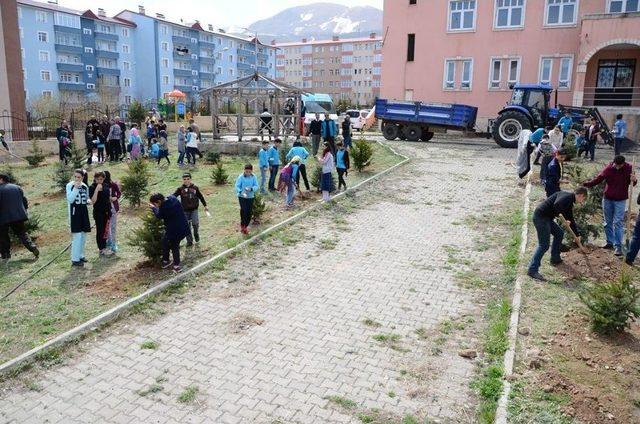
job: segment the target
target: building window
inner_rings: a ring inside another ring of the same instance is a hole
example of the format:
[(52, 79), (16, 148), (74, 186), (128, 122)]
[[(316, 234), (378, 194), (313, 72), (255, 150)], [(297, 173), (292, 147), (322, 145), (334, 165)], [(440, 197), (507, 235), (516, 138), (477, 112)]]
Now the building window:
[(166, 42), (162, 42), (161, 45), (161, 47), (163, 51), (167, 51), (169, 50), (168, 45), (168, 43)]
[(229, 69), (229, 76), (232, 76), (230, 77), (234, 76), (234, 71), (233, 69)]
[(169, 76), (166, 76), (166, 75), (162, 77), (162, 81), (164, 85), (168, 85), (169, 83)]
[(161, 25), (160, 28), (160, 33), (163, 35), (167, 35), (168, 33), (168, 27), (165, 25)]
[(80, 29), (81, 25), (80, 24), (80, 17), (64, 13), (56, 12), (55, 15), (55, 23), (56, 25), (68, 27)]
[(122, 31), (122, 36), (125, 37), (129, 37), (129, 29), (127, 28), (123, 28)]
[(509, 59), (509, 70), (508, 81), (509, 85), (517, 83), (519, 81), (521, 61), (518, 57), (514, 59)]
[(462, 0), (449, 0), (449, 18), (448, 31), (462, 31), (473, 30), (475, 26), (476, 4), (475, 0), (468, 1), (468, 0), (460, 1)]
[(502, 59), (492, 59), (491, 63), (490, 78), (490, 83), (489, 87), (495, 89), (500, 88), (501, 82), (501, 77)]
[[(443, 83), (443, 88), (446, 90), (470, 90), (472, 86), (473, 68), (473, 59), (446, 59), (445, 63)], [(457, 68), (460, 68), (460, 77), (458, 81), (456, 77)]]
[(455, 87), (455, 61), (451, 61), (447, 60), (446, 62), (445, 60), (445, 69), (444, 88), (447, 89), (454, 89)]
[(124, 87), (130, 87), (131, 85), (131, 79), (129, 78), (124, 78), (123, 81)]
[(417, 4), (417, 0), (409, 0), (409, 4), (412, 5), (413, 5)]
[(524, 4), (525, 0), (496, 0), (495, 19), (495, 28), (520, 28), (524, 26), (524, 11), (525, 9)]
[(86, 65), (85, 68), (85, 70), (89, 72), (93, 72), (94, 70), (94, 66), (92, 65)]
[(472, 77), (472, 60), (462, 60), (462, 73), (460, 85), (460, 89), (471, 89)]
[(85, 47), (84, 50), (84, 52), (89, 54), (93, 54), (93, 48), (89, 47)]
[(130, 50), (129, 45), (122, 45), (122, 53), (126, 54), (130, 53)]
[(545, 24), (550, 26), (563, 25), (572, 25), (576, 23), (577, 7), (577, 0), (546, 0), (545, 20)]
[(39, 51), (39, 61), (44, 62), (49, 62), (50, 58), (49, 53), (48, 51)]
[(38, 31), (37, 35), (38, 39), (38, 41), (43, 42), (48, 42), (48, 32)]
[(540, 62), (539, 78), (539, 82), (543, 84), (551, 84), (551, 79), (553, 64), (553, 58), (542, 58)]
[(47, 13), (43, 11), (36, 11), (36, 22), (39, 23), (47, 23)]
[[(408, 34), (408, 39), (407, 37), (408, 42), (407, 47), (407, 62), (411, 62), (415, 60), (415, 34)], [(345, 57), (349, 57), (351, 56), (346, 56), (342, 58), (344, 59)]]
[(640, 2), (637, 0), (609, 0), (609, 13), (619, 13), (636, 12), (640, 11)]
[(127, 70), (127, 71), (131, 69), (130, 62), (124, 61), (123, 62), (123, 70)]
[(51, 80), (51, 76), (50, 71), (46, 70), (41, 70), (40, 76), (41, 74), (41, 80), (44, 81), (49, 81)]
[(51, 99), (52, 97), (52, 91), (48, 90), (44, 90), (46, 91), (42, 91), (42, 97), (46, 99)]
[[(509, 85), (517, 83), (519, 81), (521, 60), (518, 56), (517, 58), (492, 58), (490, 63), (489, 82), (489, 89), (505, 89), (509, 87)], [(504, 67), (507, 80), (507, 86), (504, 85), (502, 79), (502, 71)]]
[(86, 85), (87, 89), (95, 89), (95, 84), (91, 83), (87, 83)]
[(558, 80), (558, 89), (570, 89), (571, 83), (571, 78), (573, 62), (573, 57), (564, 57), (560, 59), (560, 62)]
[(130, 105), (132, 101), (132, 97), (128, 95), (126, 96), (124, 96), (125, 104)]
[(84, 28), (83, 30), (83, 34), (87, 35), (91, 35), (92, 34), (92, 30), (88, 28)]

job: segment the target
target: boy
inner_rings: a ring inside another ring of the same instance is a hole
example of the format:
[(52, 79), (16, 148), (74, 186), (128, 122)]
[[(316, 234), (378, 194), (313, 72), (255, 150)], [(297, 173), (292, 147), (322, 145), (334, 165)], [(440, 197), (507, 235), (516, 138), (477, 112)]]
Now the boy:
[(345, 149), (345, 147), (341, 141), (337, 143), (338, 150), (336, 154), (336, 168), (338, 175), (338, 190), (340, 190), (340, 187), (344, 187), (345, 191), (347, 188), (345, 179), (344, 181), (344, 176), (348, 175), (348, 170), (350, 167), (349, 151)]
[(257, 179), (253, 173), (253, 168), (251, 164), (246, 164), (244, 167), (244, 172), (238, 176), (235, 186), (236, 193), (238, 197), (240, 206), (241, 226), (241, 232), (244, 234), (248, 234), (248, 227), (251, 221), (252, 215), (252, 210), (255, 192), (259, 189)]
[[(189, 232), (187, 236), (187, 247), (193, 246), (193, 239), (197, 244), (199, 241), (199, 235), (198, 231), (199, 227), (199, 216), (198, 211), (199, 205), (201, 202), (208, 214), (209, 210), (203, 195), (199, 189), (191, 180), (192, 176), (187, 172), (182, 175), (183, 185), (176, 189), (174, 196), (179, 198), (186, 218), (189, 224)], [(193, 228), (193, 236), (192, 238), (191, 227)]]
[(161, 130), (159, 134), (159, 152), (157, 162), (158, 166), (160, 163), (161, 159), (166, 158), (168, 164), (170, 165), (169, 153), (167, 135), (166, 131), (162, 130)]
[(267, 193), (265, 186), (267, 182), (267, 171), (269, 168), (269, 141), (264, 140), (266, 141), (262, 141), (262, 147), (258, 153), (259, 168), (261, 173), (260, 188), (260, 193), (264, 194)]
[(614, 124), (614, 156), (619, 156), (621, 153), (621, 148), (625, 138), (627, 130), (627, 125), (623, 118), (623, 114), (618, 114), (616, 117), (616, 121)]
[(285, 159), (290, 160), (296, 156), (300, 157), (299, 171), (296, 176), (296, 183), (299, 188), (301, 175), (305, 185), (306, 190), (310, 192), (310, 187), (306, 171), (306, 161), (310, 155), (306, 148), (304, 148), (299, 140), (296, 140), (293, 144), (293, 146), (287, 154)]
[[(171, 194), (165, 198), (161, 193), (157, 193), (151, 196), (149, 206), (156, 217), (164, 221), (165, 231), (162, 238), (162, 268), (165, 269), (173, 265), (173, 271), (177, 273), (181, 271), (180, 260), (180, 242), (188, 235), (189, 231), (188, 223), (180, 203), (176, 197)], [(169, 260), (169, 251), (171, 251), (173, 258), (173, 264)]]
[(558, 126), (560, 127), (564, 137), (566, 137), (571, 128), (573, 124), (573, 120), (572, 119), (571, 114), (569, 111), (565, 111), (565, 113), (563, 117), (558, 121)]
[(581, 157), (582, 153), (585, 153), (585, 157), (586, 159), (587, 152), (586, 131), (585, 129), (581, 130), (577, 138), (576, 137), (576, 141), (577, 157)]
[(560, 191), (560, 183), (562, 179), (563, 175), (563, 164), (566, 159), (566, 152), (564, 149), (560, 149), (555, 153), (555, 157), (550, 161), (547, 167), (547, 171), (544, 183), (547, 196), (548, 197), (557, 192)]
[(279, 149), (281, 142), (280, 138), (276, 138), (273, 145), (269, 148), (268, 153), (268, 159), (270, 167), (270, 171), (269, 182), (268, 187), (269, 191), (276, 191), (275, 183), (279, 168), (280, 164), (280, 158)]

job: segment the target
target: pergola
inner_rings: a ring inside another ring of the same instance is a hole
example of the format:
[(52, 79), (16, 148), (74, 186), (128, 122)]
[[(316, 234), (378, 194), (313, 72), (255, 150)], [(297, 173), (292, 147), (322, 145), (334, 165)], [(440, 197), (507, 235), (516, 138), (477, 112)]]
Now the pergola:
[[(293, 129), (296, 136), (300, 135), (300, 124), (301, 98), (305, 91), (289, 84), (272, 79), (257, 72), (251, 75), (201, 91), (201, 96), (209, 98), (212, 117), (213, 138), (219, 140), (221, 129), (225, 129), (230, 133), (236, 126), (238, 139), (241, 141), (245, 131), (246, 124), (253, 122), (259, 129), (261, 107), (267, 107), (272, 116), (272, 129), (277, 136), (282, 126), (289, 130)], [(292, 115), (283, 115), (282, 107), (284, 100), (293, 99), (295, 106), (295, 110)], [(237, 106), (234, 114), (229, 110), (225, 113), (220, 113), (220, 109), (224, 104)], [(244, 104), (248, 105), (253, 104), (254, 113), (250, 113), (248, 109), (243, 113)]]

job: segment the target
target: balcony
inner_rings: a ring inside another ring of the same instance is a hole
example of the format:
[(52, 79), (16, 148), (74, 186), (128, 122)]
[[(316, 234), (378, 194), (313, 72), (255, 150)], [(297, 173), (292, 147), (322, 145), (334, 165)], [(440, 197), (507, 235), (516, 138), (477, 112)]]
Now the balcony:
[(72, 34), (81, 35), (82, 33), (82, 29), (58, 25), (54, 25), (54, 31), (68, 34)]
[(188, 53), (180, 53), (174, 49), (173, 54), (174, 61), (175, 60), (184, 60), (182, 61), (192, 60), (191, 55), (193, 53), (190, 48)]
[(215, 57), (205, 56), (200, 56), (199, 58), (200, 62), (205, 63), (215, 64)]
[(56, 43), (55, 46), (55, 51), (59, 53), (67, 53), (78, 54), (82, 54), (84, 50), (82, 46), (73, 45), (61, 44)]
[(248, 71), (252, 73), (255, 71), (255, 67), (252, 65), (251, 64), (238, 62), (237, 65), (238, 70), (241, 71)]
[(117, 34), (109, 33), (104, 33), (95, 31), (94, 33), (96, 39), (106, 40), (113, 41), (118, 41), (119, 39), (118, 35)]
[(265, 75), (269, 73), (269, 68), (267, 67), (262, 66), (258, 66), (257, 68), (259, 73), (260, 73)]
[(241, 49), (239, 48), (237, 52), (239, 56), (251, 57), (255, 57), (255, 55), (254, 51), (245, 49)]
[(77, 83), (59, 82), (58, 85), (59, 90), (78, 91), (85, 91), (86, 87), (87, 86), (83, 83)]
[(84, 71), (84, 66), (83, 64), (73, 63), (56, 63), (56, 66), (59, 71), (63, 71), (79, 73)]
[(98, 66), (96, 69), (99, 76), (102, 75), (113, 75), (120, 76), (121, 71), (117, 68), (113, 68), (103, 67)]
[(259, 61), (261, 61), (268, 62), (269, 58), (269, 56), (267, 54), (263, 53), (258, 53), (258, 55), (257, 56)]
[(182, 45), (189, 46), (192, 44), (191, 39), (191, 37), (187, 36), (173, 35), (172, 38), (174, 45), (178, 44)]
[(177, 77), (192, 77), (192, 70), (190, 69), (186, 69), (174, 68), (174, 76)]
[(217, 44), (215, 40), (210, 41), (201, 39), (199, 39), (199, 43), (207, 45), (216, 46)]
[(107, 58), (112, 59), (118, 59), (119, 57), (119, 53), (117, 52), (112, 51), (102, 50), (95, 49), (95, 53), (97, 57)]
[(191, 93), (193, 90), (193, 86), (189, 85), (190, 86), (184, 85), (177, 85), (177, 83), (174, 87), (184, 93)]

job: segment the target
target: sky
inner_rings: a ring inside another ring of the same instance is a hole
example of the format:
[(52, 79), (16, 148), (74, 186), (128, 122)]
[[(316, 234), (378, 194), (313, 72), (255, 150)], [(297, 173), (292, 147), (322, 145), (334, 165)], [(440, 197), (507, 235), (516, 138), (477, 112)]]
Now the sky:
[[(144, 5), (148, 14), (163, 13), (169, 20), (179, 22), (181, 17), (186, 22), (192, 22), (197, 19), (203, 24), (212, 24), (217, 27), (236, 27), (247, 26), (258, 20), (270, 17), (289, 7), (315, 3), (315, 0), (152, 0), (98, 0), (94, 1), (80, 0), (57, 0), (60, 6), (81, 10), (91, 9), (96, 13), (98, 7), (105, 9), (108, 16), (112, 16), (124, 9), (138, 11), (138, 5)], [(341, 4), (352, 7), (368, 5), (382, 9), (384, 0), (318, 0), (317, 2), (329, 2)]]

